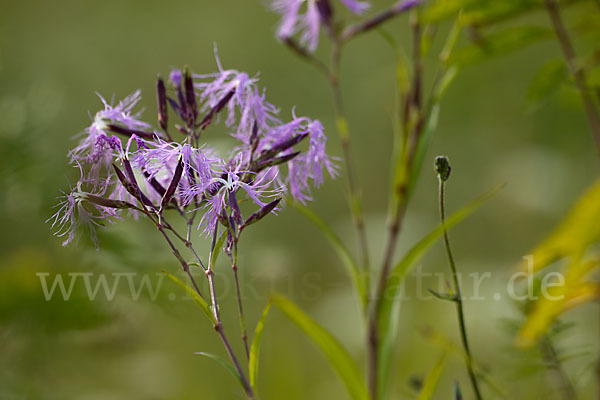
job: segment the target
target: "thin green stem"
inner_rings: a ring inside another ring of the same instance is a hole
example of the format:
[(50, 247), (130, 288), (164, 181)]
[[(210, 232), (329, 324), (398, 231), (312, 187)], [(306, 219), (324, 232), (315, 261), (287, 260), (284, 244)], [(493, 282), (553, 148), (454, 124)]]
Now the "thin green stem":
[[(368, 368), (369, 386), (372, 398), (377, 400), (377, 390), (379, 333), (377, 323), (379, 316), (379, 306), (392, 267), (394, 255), (405, 214), (407, 203), (411, 172), (423, 121), (421, 108), (422, 104), (422, 78), (423, 68), (422, 64), (421, 43), (422, 32), (417, 13), (412, 22), (413, 40), (413, 72), (411, 90), (404, 105), (403, 120), (404, 132), (407, 132), (407, 137), (403, 144), (402, 152), (397, 151), (399, 156), (396, 162), (402, 162), (405, 177), (395, 184), (393, 191), (394, 201), (391, 205), (390, 220), (382, 267), (371, 304), (368, 326), (368, 360), (367, 364)], [(416, 114), (416, 123), (411, 122)]]
[(596, 143), (598, 153), (600, 153), (600, 116), (593, 99), (588, 92), (586, 84), (586, 78), (584, 70), (577, 65), (575, 50), (561, 16), (559, 7), (555, 0), (544, 0), (551, 22), (564, 56), (568, 68), (573, 77), (575, 85), (580, 93), (584, 108), (590, 127), (592, 135)]
[(247, 359), (249, 359), (249, 352), (248, 339), (245, 319), (244, 315), (243, 304), (238, 276), (238, 237), (234, 242), (233, 254), (232, 261), (232, 270), (233, 270), (236, 289), (236, 293), (238, 306), (238, 312), (240, 323), (241, 338), (243, 343)]
[(572, 400), (578, 398), (577, 393), (558, 356), (558, 354), (551, 339), (548, 335), (545, 335), (541, 341), (540, 344), (544, 357), (549, 365), (549, 368), (555, 372), (557, 378), (560, 383), (560, 390), (565, 400)]
[(358, 185), (353, 166), (350, 144), (350, 138), (347, 119), (345, 113), (340, 85), (340, 68), (341, 60), (342, 42), (336, 39), (332, 52), (332, 68), (329, 80), (333, 98), (336, 123), (338, 133), (344, 155), (344, 163), (346, 171), (350, 201), (350, 209), (357, 235), (358, 245), (363, 271), (367, 277), (370, 263), (368, 240), (362, 210), (361, 197), (359, 193)]
[[(209, 283), (210, 295), (213, 313), (217, 322), (214, 328), (221, 339), (232, 362), (240, 377), (245, 393), (250, 400), (254, 399), (254, 394), (245, 373), (238, 360), (225, 334), (219, 314), (219, 310), (214, 281), (214, 274), (212, 270), (213, 258), (215, 243), (215, 238), (213, 238), (213, 242), (210, 254), (208, 267), (205, 272)], [(167, 234), (162, 223), (156, 220), (148, 210), (139, 210), (144, 212), (155, 225), (167, 242), (173, 253), (180, 263), (182, 267), (191, 280), (195, 290), (202, 298), (203, 296), (190, 271), (189, 266), (177, 248)], [(200, 262), (200, 265), (203, 265), (194, 250), (193, 252)], [(169, 231), (177, 232), (170, 225)], [(187, 246), (193, 250), (192, 245)], [(176, 237), (181, 237), (178, 233)]]
[(254, 395), (252, 387), (250, 385), (245, 373), (234, 352), (225, 334), (220, 316), (218, 302), (215, 288), (213, 267), (214, 255), (217, 233), (218, 235), (218, 225), (217, 225), (214, 232), (207, 270), (206, 274), (209, 284), (210, 295), (213, 314), (217, 322), (215, 329), (218, 333), (240, 377), (244, 389), (248, 398), (250, 399), (254, 399)]
[[(181, 237), (173, 227), (165, 221), (163, 219), (162, 223), (154, 219), (151, 213), (146, 210), (142, 210), (155, 225), (166, 241), (171, 249), (173, 253), (180, 263), (184, 271), (190, 279), (193, 285), (195, 290), (200, 297), (204, 298), (196, 282), (194, 277), (191, 273), (189, 265), (185, 260), (177, 248), (169, 237), (166, 232), (164, 222), (168, 228), (168, 229), (174, 233), (176, 237), (181, 238)], [(198, 257), (199, 264), (202, 265), (202, 263)]]
[(301, 58), (316, 68), (319, 72), (323, 73), (325, 77), (329, 77), (330, 74), (329, 69), (324, 63), (314, 56), (311, 52), (300, 45), (291, 37), (283, 39), (283, 41), (287, 46), (291, 50)]
[(455, 301), (460, 332), (462, 343), (465, 353), (465, 359), (470, 380), (477, 400), (481, 400), (482, 396), (474, 369), (473, 363), (473, 359), (469, 344), (465, 320), (462, 293), (455, 262), (451, 248), (447, 230), (445, 228), (445, 179), (439, 179), (439, 207), (441, 223), (444, 227), (444, 243), (451, 271), (453, 282), (453, 289), (455, 296)]
[(340, 69), (342, 48), (344, 43), (340, 38), (335, 36), (332, 38), (333, 46), (331, 57), (331, 68), (328, 67), (307, 50), (290, 38), (286, 38), (284, 42), (291, 50), (313, 66), (327, 78), (332, 93), (336, 126), (344, 157), (344, 166), (346, 171), (348, 186), (350, 209), (354, 226), (356, 231), (359, 253), (361, 264), (365, 278), (368, 278), (369, 264), (369, 252), (367, 234), (361, 207), (361, 203), (357, 181), (355, 175), (351, 156), (349, 132), (347, 119), (345, 115), (340, 85)]

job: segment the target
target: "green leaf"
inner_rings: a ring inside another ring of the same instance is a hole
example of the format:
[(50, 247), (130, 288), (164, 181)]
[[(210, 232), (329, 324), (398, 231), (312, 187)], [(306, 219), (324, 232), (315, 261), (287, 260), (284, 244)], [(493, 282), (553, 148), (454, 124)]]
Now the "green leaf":
[(210, 320), (214, 325), (218, 324), (212, 312), (210, 307), (206, 301), (195, 291), (195, 289), (185, 283), (178, 278), (171, 274), (167, 272), (165, 272), (168, 278), (184, 289), (188, 295), (192, 297), (196, 303), (200, 306), (204, 313)]
[(447, 293), (440, 293), (432, 289), (428, 289), (429, 292), (435, 297), (441, 300), (448, 301), (455, 303), (457, 301), (457, 297), (455, 294)]
[(436, 0), (438, 1), (429, 2), (429, 5), (422, 14), (422, 23), (433, 23), (455, 17), (462, 9), (477, 3), (482, 0)]
[(215, 245), (215, 246), (212, 263), (213, 263), (213, 267), (216, 263), (223, 247), (223, 244), (227, 236), (227, 230), (225, 230), (221, 235), (217, 241)]
[(528, 106), (532, 108), (540, 105), (545, 100), (551, 96), (560, 86), (564, 82), (568, 76), (567, 68), (563, 60), (555, 59), (544, 63), (536, 73), (528, 89), (526, 100)]
[(441, 224), (413, 246), (393, 269), (388, 279), (377, 310), (378, 322), (378, 330), (380, 334), (380, 343), (378, 351), (378, 368), (380, 372), (378, 386), (381, 393), (385, 393), (387, 386), (387, 381), (392, 365), (391, 359), (397, 335), (398, 327), (400, 301), (399, 290), (403, 279), (410, 268), (438, 238), (442, 236), (445, 229), (449, 229), (471, 214), (497, 193), (503, 186), (498, 186), (457, 211), (446, 219), (445, 227)]
[(455, 79), (458, 74), (458, 69), (456, 66), (452, 66), (444, 73), (436, 86), (436, 89), (434, 93), (434, 99), (436, 103), (439, 103), (444, 95), (451, 84)]
[(461, 12), (458, 17), (455, 21), (452, 27), (447, 36), (447, 38), (442, 49), (440, 53), (439, 58), (443, 65), (447, 65), (449, 59), (454, 50), (459, 39), (462, 31), (462, 27), (459, 23), (459, 19), (462, 14)]
[[(457, 346), (452, 340), (440, 332), (431, 327), (425, 328), (421, 332), (426, 341), (433, 346), (438, 347), (449, 354), (454, 354), (458, 356), (460, 360), (466, 364), (467, 357), (465, 352), (462, 348)], [(490, 378), (486, 369), (478, 363), (476, 359), (472, 360), (476, 374), (483, 383), (497, 395), (496, 397), (506, 399), (507, 395), (503, 391), (498, 383), (494, 381)]]
[(365, 385), (361, 371), (346, 350), (335, 337), (317, 323), (290, 300), (280, 294), (273, 295), (273, 303), (303, 331), (324, 354), (345, 385), (352, 399), (357, 400), (368, 400), (369, 396)]
[(461, 16), (461, 24), (465, 26), (483, 26), (499, 22), (511, 18), (515, 17), (521, 14), (544, 6), (543, 0), (516, 0), (509, 1), (485, 0), (472, 7)]
[(428, 374), (424, 381), (423, 386), (417, 400), (430, 400), (432, 397), (438, 384), (442, 372), (445, 366), (448, 354), (444, 352), (443, 354)]
[(230, 374), (236, 378), (242, 387), (244, 387), (243, 382), (240, 376), (236, 370), (230, 362), (226, 360), (219, 356), (210, 353), (202, 352), (197, 352), (193, 354), (204, 356), (209, 358), (215, 361), (228, 371)]
[(250, 385), (256, 393), (256, 384), (258, 372), (258, 363), (260, 344), (262, 334), (265, 324), (267, 316), (271, 306), (271, 301), (266, 306), (258, 323), (256, 327), (255, 331), (251, 345), (249, 357), (249, 373)]
[(551, 29), (537, 26), (518, 26), (508, 28), (500, 32), (496, 32), (483, 37), (480, 41), (463, 47), (459, 49), (450, 57), (449, 62), (452, 64), (465, 65), (480, 62), (492, 57), (518, 50), (529, 45), (546, 39), (550, 39), (554, 37), (554, 33)]
[(305, 216), (327, 237), (345, 266), (356, 288), (362, 303), (363, 307), (367, 305), (368, 300), (367, 295), (367, 289), (368, 283), (367, 278), (364, 273), (360, 270), (354, 258), (338, 236), (333, 231), (328, 224), (311, 210), (308, 208), (298, 203), (293, 203), (292, 206), (302, 213)]
[(547, 289), (547, 295), (541, 296), (533, 305), (533, 310), (529, 313), (525, 322), (518, 333), (516, 341), (518, 346), (525, 347), (532, 346), (542, 335), (550, 329), (553, 321), (560, 315), (577, 306), (597, 300), (600, 296), (600, 285), (596, 282), (589, 282), (582, 279), (593, 270), (600, 266), (600, 258), (583, 261), (580, 257), (575, 257), (568, 269), (562, 285), (556, 286), (552, 286)]
[[(533, 261), (533, 272), (536, 272), (544, 268), (560, 258), (576, 256), (580, 254), (592, 244), (600, 240), (600, 195), (600, 181), (598, 179), (576, 203), (565, 218), (555, 230), (538, 246), (530, 253)], [(522, 271), (527, 271), (527, 262), (523, 262)]]

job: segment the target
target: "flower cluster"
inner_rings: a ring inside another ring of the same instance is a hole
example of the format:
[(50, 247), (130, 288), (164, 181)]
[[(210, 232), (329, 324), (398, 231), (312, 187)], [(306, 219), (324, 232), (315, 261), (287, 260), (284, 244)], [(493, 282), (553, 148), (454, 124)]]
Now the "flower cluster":
[[(51, 220), (66, 245), (72, 241), (79, 226), (87, 226), (96, 243), (95, 227), (119, 218), (122, 210), (128, 210), (136, 216), (141, 213), (160, 220), (165, 209), (175, 209), (189, 221), (198, 212), (203, 213), (197, 228), (211, 235), (219, 223), (235, 229), (240, 229), (275, 211), (280, 200), (288, 192), (296, 200), (304, 203), (311, 199), (311, 186), (318, 187), (323, 181), (324, 170), (331, 176), (336, 175), (336, 166), (325, 151), (326, 137), (319, 121), (297, 116), (293, 113), (290, 121), (281, 121), (278, 108), (266, 100), (265, 91), (259, 89), (257, 78), (235, 70), (223, 69), (217, 57), (218, 73), (194, 75), (188, 71), (172, 70), (166, 83), (160, 77), (157, 82), (158, 129), (141, 120), (141, 113), (133, 111), (141, 98), (139, 90), (117, 103), (99, 97), (105, 107), (93, 116), (91, 125), (83, 132), (80, 142), (69, 154), (70, 162), (80, 170), (80, 177), (76, 185), (64, 198)], [(203, 141), (208, 127), (221, 121), (236, 143), (229, 154), (222, 156)], [(238, 204), (247, 201), (259, 208), (245, 220)], [(299, 152), (298, 145), (307, 141), (307, 149)], [(182, 139), (173, 140), (175, 134)]]

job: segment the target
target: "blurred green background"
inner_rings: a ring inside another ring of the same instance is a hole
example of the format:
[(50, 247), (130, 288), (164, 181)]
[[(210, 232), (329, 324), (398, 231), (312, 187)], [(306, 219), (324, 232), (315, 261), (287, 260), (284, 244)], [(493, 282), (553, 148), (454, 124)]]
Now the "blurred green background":
[[(189, 65), (197, 73), (214, 72), (213, 43), (217, 43), (223, 66), (259, 75), (270, 99), (287, 116), (295, 105), (297, 113), (322, 120), (330, 137), (329, 152), (340, 157), (328, 88), (321, 76), (273, 38), (278, 16), (267, 11), (265, 2), (244, 0), (192, 1), (3, 1), (0, 6), (0, 399), (235, 399), (244, 397), (233, 379), (212, 361), (192, 354), (202, 350), (225, 355), (217, 338), (194, 304), (181, 298), (179, 288), (165, 281), (155, 302), (145, 293), (135, 302), (126, 284), (120, 282), (113, 302), (101, 294), (94, 302), (87, 299), (82, 281), (77, 282), (71, 301), (45, 301), (38, 273), (65, 274), (74, 272), (113, 273), (132, 272), (147, 273), (156, 284), (159, 270), (179, 271), (175, 260), (150, 224), (127, 219), (100, 232), (100, 252), (84, 237), (65, 249), (45, 220), (51, 215), (58, 196), (78, 177), (65, 155), (101, 104), (94, 93), (121, 98), (141, 87), (146, 120), (155, 121), (154, 84), (157, 72), (166, 75), (171, 67)], [(540, 355), (516, 350), (505, 320), (520, 317), (510, 299), (494, 300), (491, 293), (502, 292), (517, 263), (561, 218), (578, 195), (598, 176), (598, 161), (577, 94), (567, 87), (533, 110), (524, 102), (529, 82), (543, 61), (560, 55), (557, 43), (549, 41), (463, 69), (442, 104), (441, 119), (402, 233), (399, 254), (437, 223), (437, 181), (429, 165), (435, 154), (448, 154), (454, 171), (448, 189), (450, 211), (498, 183), (508, 183), (498, 198), (453, 231), (454, 250), (461, 271), (492, 271), (480, 290), (487, 299), (466, 304), (473, 352), (511, 399), (548, 399), (555, 395), (552, 374), (539, 371)], [(364, 359), (360, 314), (344, 269), (321, 234), (295, 210), (290, 208), (254, 227), (242, 242), (240, 263), (249, 325), (253, 328), (272, 289), (287, 294), (338, 337), (358, 360)], [(394, 101), (394, 56), (378, 33), (364, 35), (347, 47), (343, 60), (342, 78), (359, 179), (362, 185), (373, 258), (379, 261), (384, 237)], [(277, 310), (272, 311), (264, 333), (259, 384), (262, 399), (346, 399), (344, 388), (319, 351)], [(431, 325), (459, 344), (452, 305), (437, 301), (419, 301), (413, 297), (403, 303), (395, 384), (396, 398), (415, 398), (409, 382), (425, 375), (442, 351), (424, 339), (419, 331)], [(588, 305), (566, 316), (577, 324), (557, 345), (586, 354), (566, 362), (567, 370), (586, 399), (595, 391), (594, 361), (598, 345), (597, 305)], [(344, 201), (345, 186), (343, 176), (320, 187), (311, 206), (350, 244), (354, 240)], [(226, 328), (239, 350), (232, 283), (226, 256), (218, 264)], [(444, 373), (437, 398), (448, 398), (454, 379), (459, 379), (467, 399), (471, 396), (462, 362), (455, 357)], [(446, 272), (447, 266), (440, 243), (421, 262), (424, 272)], [(400, 17), (385, 28), (408, 47), (407, 17)], [(525, 20), (544, 25), (545, 15), (533, 13)], [(407, 294), (415, 292), (413, 277), (407, 280)], [(374, 1), (376, 9), (392, 1)], [(326, 45), (317, 54), (326, 56)]]

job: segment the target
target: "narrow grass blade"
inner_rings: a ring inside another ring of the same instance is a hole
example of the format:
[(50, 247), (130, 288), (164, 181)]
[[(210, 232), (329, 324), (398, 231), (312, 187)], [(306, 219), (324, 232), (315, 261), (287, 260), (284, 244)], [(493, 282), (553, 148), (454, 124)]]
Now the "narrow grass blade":
[(215, 361), (219, 364), (225, 369), (233, 376), (236, 378), (242, 387), (244, 386), (242, 380), (240, 376), (231, 363), (223, 358), (214, 354), (203, 352), (197, 352), (194, 354), (204, 356), (211, 359)]
[(417, 400), (428, 400), (432, 399), (436, 388), (437, 388), (441, 374), (445, 366), (448, 354), (444, 353), (436, 363), (425, 379), (423, 386)]
[(258, 372), (258, 362), (260, 345), (262, 334), (265, 324), (267, 316), (269, 312), (271, 305), (270, 301), (266, 306), (258, 323), (255, 330), (251, 345), (249, 357), (249, 373), (250, 385), (256, 393), (256, 384)]
[[(577, 201), (556, 229), (541, 243), (536, 248), (530, 252), (533, 262), (533, 272), (536, 272), (546, 267), (555, 261), (565, 257), (573, 257), (582, 253), (591, 245), (600, 239), (600, 194), (600, 180), (596, 180), (591, 186)], [(521, 267), (521, 271), (527, 271), (528, 265), (525, 261)]]
[(221, 252), (223, 247), (223, 245), (227, 236), (227, 230), (225, 230), (221, 235), (217, 241), (215, 245), (215, 247), (212, 261), (213, 265), (213, 266), (217, 264), (216, 263)]
[(193, 288), (182, 281), (178, 278), (171, 274), (167, 272), (165, 272), (168, 278), (184, 289), (188, 295), (192, 297), (196, 303), (200, 306), (206, 316), (209, 318), (213, 325), (216, 325), (216, 321), (214, 316), (209, 305)]
[(346, 350), (335, 337), (317, 323), (290, 300), (280, 294), (273, 295), (273, 303), (303, 331), (324, 354), (345, 385), (352, 399), (357, 400), (368, 400), (369, 396), (363, 378), (361, 371)]
[(310, 209), (298, 203), (294, 203), (293, 206), (311, 221), (327, 237), (345, 266), (356, 288), (361, 300), (361, 305), (366, 306), (368, 300), (367, 297), (367, 278), (360, 270), (354, 258), (338, 236), (333, 231), (330, 226)]

